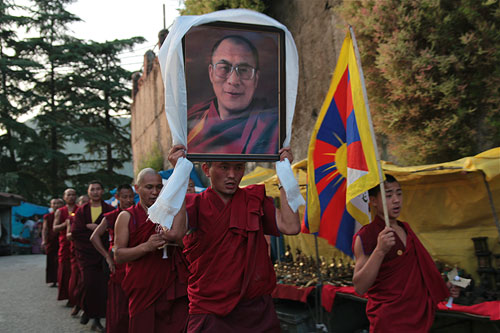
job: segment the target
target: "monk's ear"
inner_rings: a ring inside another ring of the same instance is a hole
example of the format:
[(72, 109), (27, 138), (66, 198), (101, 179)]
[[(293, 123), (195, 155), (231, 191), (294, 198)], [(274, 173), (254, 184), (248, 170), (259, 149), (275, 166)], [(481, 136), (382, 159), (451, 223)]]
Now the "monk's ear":
[(209, 169), (210, 168), (208, 164), (207, 163), (203, 163), (202, 165), (202, 169), (206, 177), (210, 178)]

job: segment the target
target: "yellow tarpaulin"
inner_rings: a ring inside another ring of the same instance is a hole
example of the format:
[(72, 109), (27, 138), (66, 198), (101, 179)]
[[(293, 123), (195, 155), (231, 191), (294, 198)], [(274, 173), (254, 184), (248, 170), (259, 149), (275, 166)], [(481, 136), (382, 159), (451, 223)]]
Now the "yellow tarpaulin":
[[(488, 237), (489, 250), (494, 254), (500, 254), (499, 233), (495, 222), (485, 179), (488, 183), (497, 216), (500, 216), (500, 146), (472, 157), (468, 157), (455, 161), (438, 164), (406, 167), (401, 167), (385, 162), (381, 163), (385, 172), (395, 176), (401, 184), (403, 191), (403, 209), (400, 219), (409, 223), (433, 258), (451, 265), (457, 265), (477, 278), (477, 261), (474, 251), (473, 237)], [(292, 249), (294, 254), (297, 247), (308, 256), (315, 256), (314, 235), (302, 234), (296, 236), (286, 236), (285, 241)], [(304, 197), (306, 193), (306, 162), (302, 161), (292, 165)], [(259, 182), (266, 185), (267, 194), (274, 197), (279, 195), (277, 177), (271, 169), (265, 169), (271, 171), (268, 178)], [(319, 238), (319, 253), (326, 258), (338, 257), (347, 258), (324, 240)], [(299, 213), (303, 214), (303, 206)]]

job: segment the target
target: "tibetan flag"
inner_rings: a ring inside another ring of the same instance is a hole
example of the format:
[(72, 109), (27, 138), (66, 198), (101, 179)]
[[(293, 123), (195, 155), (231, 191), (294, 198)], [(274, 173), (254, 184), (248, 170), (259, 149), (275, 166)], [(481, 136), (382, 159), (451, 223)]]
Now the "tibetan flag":
[(374, 144), (370, 130), (371, 120), (365, 105), (360, 74), (356, 60), (353, 42), (349, 32), (343, 43), (336, 68), (325, 100), (323, 104), (311, 137), (308, 153), (308, 178), (307, 205), (301, 232), (314, 233), (323, 238), (343, 252), (352, 256), (352, 236), (361, 226), (370, 222), (368, 207), (368, 190), (380, 183), (378, 167)]

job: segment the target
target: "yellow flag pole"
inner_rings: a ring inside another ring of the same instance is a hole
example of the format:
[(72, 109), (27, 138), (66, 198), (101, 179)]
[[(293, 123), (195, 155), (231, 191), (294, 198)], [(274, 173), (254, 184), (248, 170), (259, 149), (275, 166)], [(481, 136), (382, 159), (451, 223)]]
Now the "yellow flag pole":
[(376, 139), (373, 127), (372, 121), (365, 84), (363, 71), (362, 69), (359, 51), (354, 33), (352, 26), (349, 25), (349, 29), (354, 49), (356, 60), (360, 74), (360, 78), (364, 100), (365, 105), (367, 113), (367, 117), (368, 121), (376, 158), (380, 183), (380, 187), (383, 206), (384, 216), (386, 226), (389, 227), (390, 226), (385, 195), (384, 176), (382, 172), (381, 162)]

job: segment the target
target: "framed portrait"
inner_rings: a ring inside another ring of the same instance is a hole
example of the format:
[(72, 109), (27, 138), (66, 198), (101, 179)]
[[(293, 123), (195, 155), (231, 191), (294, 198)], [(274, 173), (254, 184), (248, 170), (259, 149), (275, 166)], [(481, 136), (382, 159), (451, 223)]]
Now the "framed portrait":
[(187, 105), (187, 131), (188, 159), (195, 161), (274, 161), (279, 160), (278, 152), (282, 145), (285, 135), (286, 102), (285, 89), (285, 39), (284, 32), (276, 27), (224, 22), (215, 22), (193, 27), (183, 37), (183, 48), (185, 69)]

